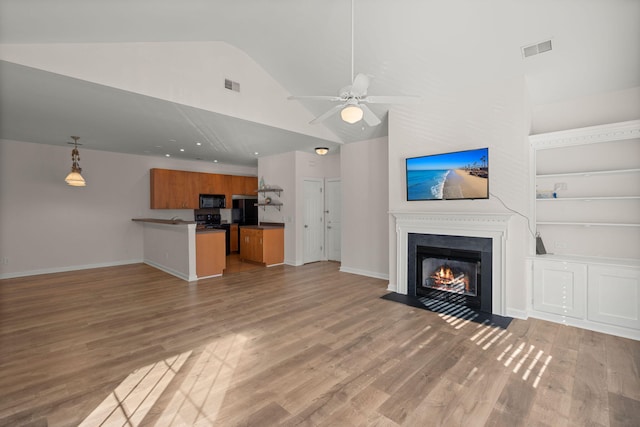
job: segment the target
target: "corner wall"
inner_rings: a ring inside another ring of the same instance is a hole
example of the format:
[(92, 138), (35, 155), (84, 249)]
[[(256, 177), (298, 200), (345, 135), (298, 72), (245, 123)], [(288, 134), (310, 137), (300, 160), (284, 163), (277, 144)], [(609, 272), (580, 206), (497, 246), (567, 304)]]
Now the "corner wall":
[(346, 144), (341, 148), (341, 168), (343, 203), (342, 218), (342, 260), (341, 271), (389, 280), (389, 235), (386, 231), (389, 226), (388, 218), (389, 204), (388, 138), (379, 138), (372, 140)]

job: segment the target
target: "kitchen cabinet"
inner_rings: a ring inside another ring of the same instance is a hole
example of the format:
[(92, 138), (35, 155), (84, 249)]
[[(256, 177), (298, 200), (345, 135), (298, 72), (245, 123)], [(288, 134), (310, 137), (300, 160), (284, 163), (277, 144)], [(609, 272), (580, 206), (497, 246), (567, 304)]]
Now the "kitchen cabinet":
[(204, 231), (196, 233), (196, 275), (200, 278), (215, 276), (221, 275), (226, 267), (225, 231)]
[(197, 209), (199, 206), (199, 191), (198, 174), (192, 172), (160, 169), (150, 169), (150, 209)]
[(231, 208), (232, 195), (256, 195), (257, 177), (252, 177), (184, 171), (177, 170), (159, 169), (150, 169), (150, 209), (199, 209), (199, 194), (222, 194), (226, 196), (227, 208)]
[(231, 223), (229, 233), (230, 231), (230, 251), (231, 253), (235, 253), (239, 251), (239, 228), (238, 224), (232, 224)]
[(244, 226), (240, 228), (240, 259), (243, 260), (261, 263), (267, 266), (281, 264), (284, 262), (284, 227), (278, 227)]

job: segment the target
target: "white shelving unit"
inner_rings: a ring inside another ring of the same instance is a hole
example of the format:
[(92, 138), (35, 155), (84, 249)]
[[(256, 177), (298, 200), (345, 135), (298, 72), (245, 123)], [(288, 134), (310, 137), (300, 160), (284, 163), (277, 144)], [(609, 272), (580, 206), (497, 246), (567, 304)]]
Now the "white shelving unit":
[(533, 316), (636, 339), (640, 339), (640, 120), (530, 136), (531, 152), (535, 174), (532, 199), (536, 230), (540, 235), (548, 254), (531, 256), (533, 274), (531, 311)]

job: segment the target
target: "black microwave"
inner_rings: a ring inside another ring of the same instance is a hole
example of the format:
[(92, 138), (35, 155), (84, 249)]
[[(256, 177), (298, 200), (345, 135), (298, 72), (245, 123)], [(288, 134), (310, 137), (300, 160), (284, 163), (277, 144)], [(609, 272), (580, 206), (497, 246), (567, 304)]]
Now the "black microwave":
[(221, 195), (201, 194), (199, 200), (199, 208), (203, 209), (204, 208), (226, 208), (226, 202), (225, 195)]

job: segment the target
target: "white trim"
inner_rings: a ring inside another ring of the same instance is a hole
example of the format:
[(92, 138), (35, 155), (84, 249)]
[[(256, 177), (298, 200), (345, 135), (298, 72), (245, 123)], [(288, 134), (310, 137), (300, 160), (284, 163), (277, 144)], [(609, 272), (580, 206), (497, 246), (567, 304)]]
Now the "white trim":
[(365, 270), (357, 269), (346, 267), (340, 267), (339, 271), (341, 272), (353, 274), (370, 277), (379, 279), (388, 280), (390, 275), (387, 274)]
[(118, 266), (143, 263), (145, 262), (141, 259), (136, 259), (132, 260), (125, 260), (113, 262), (82, 265), (42, 269), (11, 273), (0, 274), (0, 280), (5, 279), (17, 278), (45, 274), (52, 274), (65, 272), (99, 268)]
[(172, 275), (176, 277), (185, 281), (190, 282), (196, 281), (200, 278), (197, 277), (190, 279), (190, 276), (181, 272), (162, 265), (149, 260), (144, 260), (144, 263), (150, 266)]
[(528, 313), (530, 317), (544, 320), (552, 322), (580, 328), (602, 333), (613, 335), (640, 341), (640, 331), (636, 330), (602, 323), (594, 322), (588, 320), (582, 319), (571, 318), (567, 316), (563, 316), (532, 310)]
[(492, 238), (492, 313), (499, 315), (506, 316), (506, 246), (508, 222), (512, 215), (500, 213), (476, 213), (472, 214), (450, 213), (391, 212), (396, 221), (397, 251), (397, 262), (396, 267), (397, 273), (396, 288), (395, 292), (406, 295), (408, 291), (408, 271), (408, 233), (449, 235), (454, 236)]
[(587, 144), (622, 140), (640, 138), (640, 120), (633, 120), (624, 122), (602, 125), (546, 133), (529, 136), (529, 140), (532, 147), (537, 150)]

